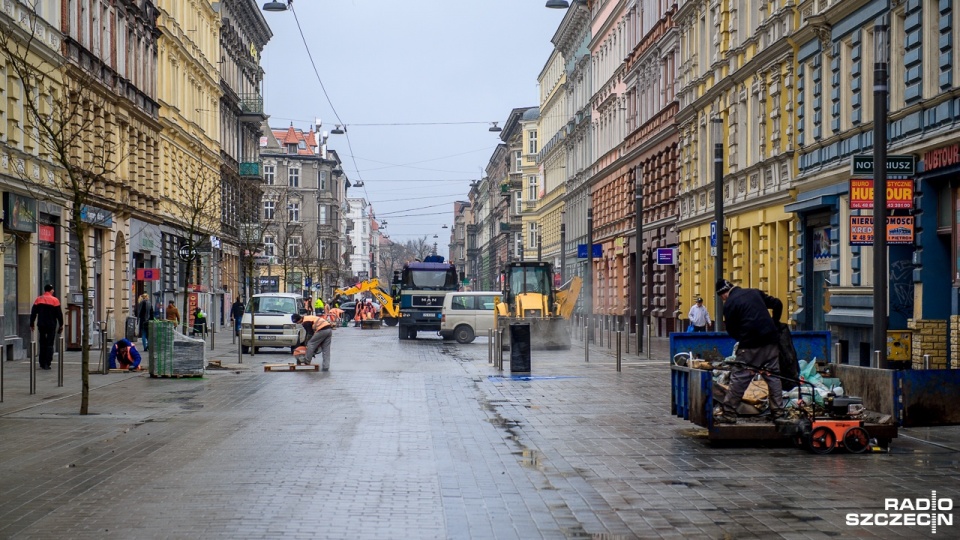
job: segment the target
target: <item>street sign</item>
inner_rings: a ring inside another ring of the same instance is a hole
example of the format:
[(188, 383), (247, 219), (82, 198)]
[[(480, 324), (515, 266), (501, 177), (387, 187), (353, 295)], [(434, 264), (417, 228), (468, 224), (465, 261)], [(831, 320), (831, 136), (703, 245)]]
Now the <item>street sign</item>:
[(310, 289), (312, 285), (312, 278), (308, 276), (304, 280), (304, 285), (303, 285), (305, 289)]
[[(586, 244), (578, 244), (577, 255), (578, 258), (587, 258), (587, 253)], [(601, 244), (593, 244), (593, 252), (592, 254), (593, 258), (600, 258), (603, 256)]]
[(717, 245), (717, 222), (713, 220), (710, 224), (710, 246), (714, 249)]
[(188, 262), (192, 261), (197, 258), (198, 254), (196, 247), (192, 244), (187, 243), (181, 246), (178, 251), (178, 255), (179, 259), (183, 261)]
[(279, 283), (280, 279), (279, 276), (261, 276), (258, 278), (259, 288), (261, 293), (274, 293), (279, 292)]
[(657, 248), (656, 253), (656, 264), (661, 265), (676, 265), (676, 248)]
[(160, 273), (159, 269), (155, 268), (137, 268), (136, 271), (136, 277), (137, 281), (159, 281), (160, 277)]
[[(915, 163), (915, 156), (911, 155), (888, 155), (886, 162), (886, 173), (889, 175), (900, 175), (913, 176), (916, 170)], [(854, 155), (851, 162), (853, 176), (873, 176), (874, 173), (873, 166), (874, 155), (870, 154)]]

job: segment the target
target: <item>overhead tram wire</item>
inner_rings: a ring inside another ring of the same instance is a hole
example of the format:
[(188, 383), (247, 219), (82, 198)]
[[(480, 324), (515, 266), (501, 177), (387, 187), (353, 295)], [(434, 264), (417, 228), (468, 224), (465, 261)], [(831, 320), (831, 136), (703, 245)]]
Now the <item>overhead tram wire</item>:
[[(294, 19), (296, 24), (312, 67), (327, 102), (340, 125), (344, 127), (348, 125), (341, 119), (332, 102), (319, 74), (319, 72), (311, 52), (296, 11), (291, 3), (288, 8), (293, 12)], [(365, 198), (369, 201), (369, 196), (353, 151), (351, 142), (348, 130), (344, 129), (344, 133), (357, 177), (363, 189)], [(465, 124), (492, 123), (490, 122), (467, 121), (465, 122), (412, 123), (401, 123), (381, 124), (384, 125), (444, 125)], [(496, 121), (492, 124), (496, 127)], [(365, 125), (363, 124), (351, 124), (354, 125)]]

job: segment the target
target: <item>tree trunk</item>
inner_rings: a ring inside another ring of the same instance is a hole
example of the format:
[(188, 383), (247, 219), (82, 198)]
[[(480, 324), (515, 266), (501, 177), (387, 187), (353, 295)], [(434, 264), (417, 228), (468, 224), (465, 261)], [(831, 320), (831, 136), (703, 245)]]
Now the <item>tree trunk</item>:
[(88, 260), (86, 249), (86, 234), (87, 228), (80, 216), (80, 205), (74, 204), (71, 214), (72, 227), (76, 232), (78, 240), (77, 249), (78, 262), (80, 269), (80, 289), (82, 297), (81, 308), (81, 327), (80, 331), (81, 347), (81, 367), (82, 385), (80, 415), (89, 415), (90, 379), (89, 367), (90, 363), (90, 322), (89, 318), (90, 300), (88, 293), (89, 289), (88, 276), (89, 278)]

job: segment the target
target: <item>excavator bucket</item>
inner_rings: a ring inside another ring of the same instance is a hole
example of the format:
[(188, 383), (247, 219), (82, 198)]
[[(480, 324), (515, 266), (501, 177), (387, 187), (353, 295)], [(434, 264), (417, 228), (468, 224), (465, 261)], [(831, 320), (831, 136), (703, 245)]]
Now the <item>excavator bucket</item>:
[(568, 320), (571, 318), (574, 309), (582, 287), (582, 280), (579, 276), (575, 276), (567, 283), (565, 287), (560, 290), (556, 293), (556, 297), (558, 305), (558, 313), (561, 318)]
[(498, 317), (498, 328), (503, 328), (503, 350), (510, 350), (509, 324), (530, 324), (531, 350), (565, 350), (571, 348), (571, 336), (570, 321), (556, 317), (542, 318), (532, 318)]

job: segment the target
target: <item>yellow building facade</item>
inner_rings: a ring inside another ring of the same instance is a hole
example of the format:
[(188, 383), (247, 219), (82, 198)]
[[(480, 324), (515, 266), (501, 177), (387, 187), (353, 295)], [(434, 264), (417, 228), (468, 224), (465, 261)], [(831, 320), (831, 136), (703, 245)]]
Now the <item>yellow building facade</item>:
[(537, 223), (540, 236), (542, 259), (553, 264), (557, 282), (566, 279), (561, 274), (563, 252), (561, 242), (561, 229), (564, 205), (566, 148), (562, 142), (566, 134), (567, 109), (566, 90), (566, 73), (563, 56), (554, 49), (538, 77), (540, 114), (537, 123), (539, 146), (536, 156), (539, 193), (530, 215), (523, 218)]
[[(156, 186), (163, 200), (161, 209), (164, 277), (176, 275), (173, 266), (179, 264), (176, 251), (187, 242), (200, 247), (200, 261), (189, 285), (200, 285), (199, 291), (217, 293), (221, 287), (220, 264), (215, 260), (219, 248), (216, 237), (219, 232), (221, 214), (220, 209), (221, 124), (219, 74), (220, 44), (219, 39), (220, 17), (210, 1), (158, 0), (160, 15), (158, 23), (161, 33), (158, 44), (158, 98), (162, 128), (160, 147), (161, 164)], [(164, 295), (181, 293), (184, 284), (168, 280), (164, 284)], [(206, 305), (207, 311), (218, 311), (219, 305)]]
[[(676, 117), (680, 138), (679, 220), (680, 312), (681, 318), (697, 296), (703, 297), (711, 314), (716, 314), (716, 259), (711, 244), (711, 223), (715, 217), (714, 147), (718, 143), (723, 145), (723, 172), (720, 193), (723, 198), (725, 234), (717, 234), (717, 251), (723, 255), (724, 277), (741, 286), (757, 288), (783, 300), (786, 314), (795, 310), (795, 253), (796, 218), (782, 208), (796, 197), (791, 186), (796, 175), (795, 138), (795, 49), (789, 38), (798, 28), (795, 9), (780, 2), (762, 3), (729, 0), (718, 2), (682, 2), (676, 16), (682, 48), (686, 53), (678, 72), (680, 109)], [(719, 136), (712, 133), (713, 118), (722, 120)]]

